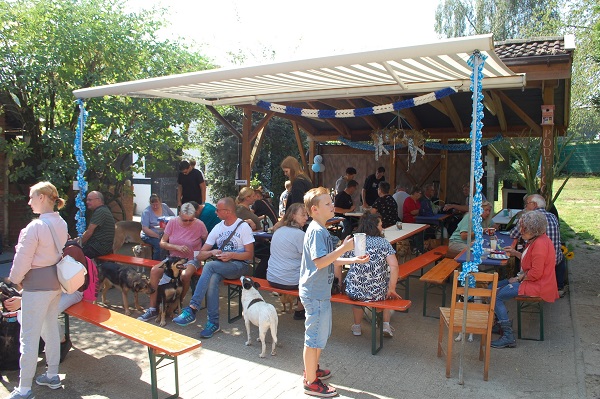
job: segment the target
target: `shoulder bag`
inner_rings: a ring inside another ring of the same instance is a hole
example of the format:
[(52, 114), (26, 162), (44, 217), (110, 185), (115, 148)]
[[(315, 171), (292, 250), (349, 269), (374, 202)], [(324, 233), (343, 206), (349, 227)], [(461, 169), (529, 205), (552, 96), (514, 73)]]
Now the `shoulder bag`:
[(62, 249), (61, 251), (57, 235), (52, 225), (44, 221), (49, 228), (54, 240), (56, 248), (62, 259), (57, 264), (57, 272), (59, 281), (63, 292), (71, 294), (78, 290), (85, 282), (85, 278), (87, 271), (84, 265), (69, 255), (64, 255)]

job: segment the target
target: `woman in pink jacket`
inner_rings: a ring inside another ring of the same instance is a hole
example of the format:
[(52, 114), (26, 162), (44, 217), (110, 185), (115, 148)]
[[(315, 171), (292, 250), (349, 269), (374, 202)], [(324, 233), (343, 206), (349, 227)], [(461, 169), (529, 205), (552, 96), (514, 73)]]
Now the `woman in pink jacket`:
[(31, 221), (20, 233), (9, 278), (13, 283), (22, 285), (22, 315), (20, 339), (20, 383), (7, 399), (34, 398), (31, 388), (36, 369), (40, 336), (45, 340), (47, 372), (37, 377), (35, 381), (39, 385), (47, 386), (52, 389), (61, 388), (61, 381), (58, 375), (60, 352), (60, 339), (57, 321), (61, 290), (57, 275), (56, 264), (61, 258), (50, 229), (51, 225), (62, 247), (68, 239), (67, 224), (55, 210), (64, 207), (65, 201), (58, 194), (55, 186), (48, 182), (40, 182), (31, 187), (28, 203), (34, 214), (40, 214), (39, 218)]
[(553, 243), (546, 234), (547, 218), (540, 212), (531, 211), (522, 215), (519, 221), (520, 232), (527, 244), (522, 254), (509, 247), (505, 248), (507, 254), (521, 258), (521, 270), (516, 277), (505, 280), (499, 281), (496, 299), (495, 312), (503, 334), (501, 338), (491, 342), (491, 346), (496, 348), (515, 347), (516, 343), (512, 330), (512, 323), (508, 318), (508, 314), (504, 301), (515, 298), (517, 295), (524, 296), (540, 297), (547, 302), (553, 302), (559, 297), (555, 274), (555, 253)]

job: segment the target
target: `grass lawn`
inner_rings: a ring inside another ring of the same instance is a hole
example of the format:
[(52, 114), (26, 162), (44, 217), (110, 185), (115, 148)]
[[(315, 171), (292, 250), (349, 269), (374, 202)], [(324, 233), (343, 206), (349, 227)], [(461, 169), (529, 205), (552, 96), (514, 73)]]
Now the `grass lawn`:
[[(568, 243), (570, 239), (577, 237), (589, 245), (596, 245), (600, 244), (600, 176), (590, 176), (588, 177), (571, 177), (557, 200), (555, 205), (559, 213), (561, 226), (561, 239)], [(554, 189), (557, 190), (565, 179), (556, 179), (554, 183)], [(595, 248), (587, 246), (588, 249), (592, 250)]]

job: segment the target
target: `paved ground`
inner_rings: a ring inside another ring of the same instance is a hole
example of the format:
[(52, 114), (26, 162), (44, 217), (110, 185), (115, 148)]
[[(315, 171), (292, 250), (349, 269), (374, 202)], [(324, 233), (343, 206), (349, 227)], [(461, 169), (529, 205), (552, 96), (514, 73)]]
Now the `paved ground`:
[[(334, 324), (332, 335), (322, 356), (321, 365), (332, 370), (333, 377), (328, 381), (337, 388), (343, 398), (572, 398), (599, 397), (597, 368), (600, 363), (596, 337), (598, 311), (591, 319), (589, 313), (597, 309), (598, 300), (579, 297), (577, 289), (581, 275), (572, 272), (577, 264), (577, 257), (571, 264), (571, 294), (545, 308), (546, 338), (544, 342), (519, 340), (517, 349), (492, 350), (489, 382), (482, 379), (483, 363), (478, 360), (478, 339), (464, 345), (464, 385), (458, 385), (459, 345), (455, 353), (451, 378), (445, 378), (445, 359), (436, 357), (438, 319), (422, 316), (422, 285), (415, 279), (411, 285), (412, 308), (408, 314), (396, 313), (392, 319), (395, 337), (385, 340), (383, 351), (371, 356), (369, 325), (363, 321), (363, 336), (355, 337), (350, 333), (351, 310), (347, 305), (333, 304)], [(228, 325), (226, 318), (226, 291), (223, 287), (221, 307), (221, 332), (203, 342), (203, 348), (180, 358), (181, 398), (305, 398), (301, 388), (303, 323), (293, 320), (290, 314), (280, 315), (278, 356), (259, 359), (260, 345), (245, 347), (245, 328), (242, 320)], [(72, 329), (74, 348), (59, 370), (64, 381), (64, 389), (52, 391), (44, 387), (34, 387), (37, 398), (149, 398), (150, 394), (147, 351), (139, 345), (75, 319)], [(206, 317), (205, 311), (200, 311), (197, 325), (182, 328), (171, 322), (165, 327), (196, 338)], [(174, 393), (170, 369), (161, 369), (159, 373), (160, 398)], [(0, 397), (6, 397), (18, 381), (18, 371), (3, 374)], [(538, 321), (532, 318), (525, 323), (524, 332), (530, 336), (537, 336)], [(120, 304), (120, 292), (116, 289), (109, 291), (113, 304)], [(276, 298), (264, 292), (265, 299), (282, 309)], [(440, 303), (430, 299), (431, 313)], [(41, 372), (43, 364), (41, 359), (38, 367)], [(511, 315), (517, 314), (513, 305)], [(578, 315), (585, 315), (585, 319), (578, 319)], [(258, 335), (254, 326), (253, 335)]]

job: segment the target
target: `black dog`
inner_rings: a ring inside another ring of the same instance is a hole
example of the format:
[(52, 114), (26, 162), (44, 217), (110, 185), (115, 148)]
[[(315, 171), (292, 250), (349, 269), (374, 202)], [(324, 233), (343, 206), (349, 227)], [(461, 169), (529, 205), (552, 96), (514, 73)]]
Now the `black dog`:
[(4, 282), (0, 282), (0, 300), (2, 304), (3, 310), (4, 308), (4, 304), (5, 300), (16, 296), (19, 297), (22, 295), (11, 285), (7, 284)]
[(127, 293), (131, 290), (134, 294), (134, 308), (143, 312), (143, 307), (139, 306), (138, 297), (139, 291), (149, 295), (154, 292), (149, 283), (147, 277), (136, 271), (133, 267), (110, 262), (98, 264), (98, 281), (104, 286), (101, 292), (102, 298), (102, 303), (107, 304), (106, 293), (113, 285), (117, 286), (121, 289), (122, 293), (124, 311), (126, 315), (130, 315)]
[(159, 267), (164, 269), (164, 274), (169, 280), (169, 281), (158, 286), (157, 292), (159, 309), (156, 321), (161, 327), (166, 325), (166, 317), (172, 317), (175, 309), (179, 312), (181, 311), (181, 295), (183, 287), (180, 278), (181, 270), (185, 270), (188, 259), (176, 257), (170, 257), (162, 261)]

